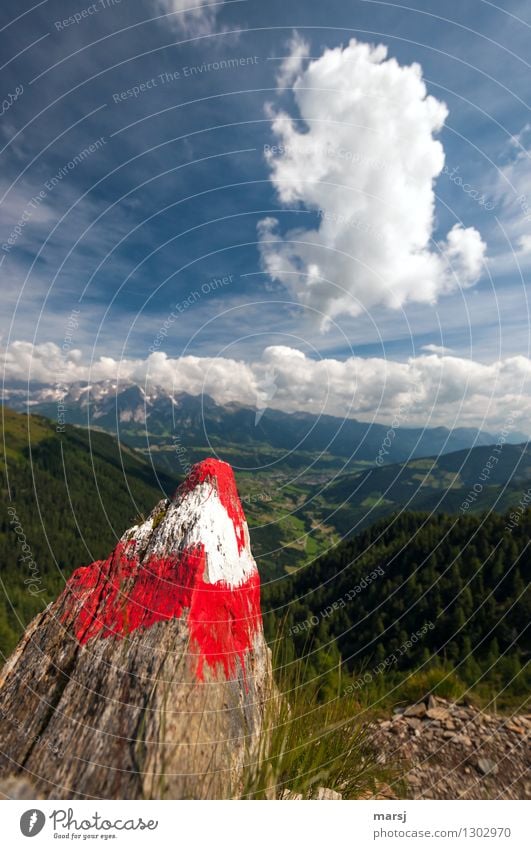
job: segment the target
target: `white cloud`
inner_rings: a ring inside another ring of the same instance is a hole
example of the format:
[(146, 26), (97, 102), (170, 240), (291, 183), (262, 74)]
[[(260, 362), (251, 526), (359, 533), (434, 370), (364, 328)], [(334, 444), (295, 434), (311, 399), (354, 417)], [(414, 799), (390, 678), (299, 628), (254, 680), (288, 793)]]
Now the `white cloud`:
[(400, 407), (408, 410), (407, 425), (475, 426), (494, 431), (503, 425), (510, 411), (515, 411), (515, 427), (527, 433), (531, 416), (531, 360), (520, 355), (486, 364), (463, 358), (431, 353), (399, 362), (378, 358), (351, 357), (343, 361), (331, 358), (312, 360), (299, 350), (283, 346), (272, 346), (265, 349), (260, 359), (249, 363), (230, 358), (189, 356), (172, 359), (162, 352), (154, 352), (146, 359), (117, 359), (102, 356), (89, 367), (78, 350), (71, 350), (63, 360), (60, 349), (55, 343), (33, 344), (26, 342), (14, 342), (0, 359), (7, 380), (32, 380), (46, 383), (107, 380), (132, 381), (148, 387), (161, 386), (169, 391), (211, 395), (220, 404), (235, 402), (263, 410), (264, 386), (268, 383), (267, 406), (289, 412), (304, 411), (386, 422), (392, 421)]
[(511, 248), (518, 258), (528, 257), (531, 253), (531, 125), (526, 124), (520, 133), (510, 139), (509, 146), (517, 149), (511, 160), (499, 170), (499, 177), (496, 188), (496, 193), (502, 204), (503, 222), (504, 228), (511, 243)]
[(428, 353), (438, 354), (439, 355), (443, 355), (452, 353), (452, 349), (445, 346), (433, 344), (427, 344), (422, 346), (422, 350)]
[(292, 37), (287, 43), (288, 55), (284, 57), (280, 65), (277, 77), (277, 86), (282, 90), (292, 85), (295, 80), (302, 70), (304, 64), (304, 60), (308, 57), (308, 53), (310, 48), (309, 43), (296, 31), (294, 31)]
[(522, 148), (526, 149), (528, 141), (531, 135), (531, 123), (528, 122), (523, 126), (521, 130), (509, 139), (509, 145), (514, 148), (521, 152)]
[(340, 313), (356, 315), (378, 303), (397, 309), (409, 300), (432, 304), (439, 296), (474, 284), (481, 273), (486, 247), (476, 229), (455, 225), (443, 242), (434, 245), (434, 182), (444, 166), (444, 150), (436, 137), (447, 116), (447, 106), (427, 93), (419, 64), (401, 67), (394, 58), (387, 59), (387, 47), (363, 44), (353, 39), (345, 48), (328, 49), (299, 73), (292, 87), (301, 123), (282, 110), (273, 115), (272, 130), (281, 149), (267, 154), (272, 180), (281, 203), (317, 213), (319, 222), (312, 228), (299, 227), (282, 234), (277, 219), (264, 219), (259, 226), (263, 265), (272, 277), (292, 289), (301, 301), (323, 312), (323, 323)]
[(161, 13), (172, 13), (168, 20), (172, 25), (180, 29), (189, 36), (199, 36), (208, 34), (214, 31), (218, 12), (223, 4), (222, 0), (216, 4), (203, 3), (198, 0), (155, 0), (155, 4)]

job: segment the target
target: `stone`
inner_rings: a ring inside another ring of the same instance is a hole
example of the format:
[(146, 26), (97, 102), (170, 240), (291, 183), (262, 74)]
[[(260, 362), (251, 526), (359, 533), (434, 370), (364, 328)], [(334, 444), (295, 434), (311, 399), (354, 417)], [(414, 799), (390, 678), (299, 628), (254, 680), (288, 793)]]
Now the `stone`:
[[(505, 724), (523, 728), (522, 715), (492, 717), (475, 709), (456, 709), (446, 701), (437, 698), (435, 706), (427, 703), (427, 710), (436, 707), (448, 710), (449, 718), (440, 723), (427, 718), (405, 717), (402, 722), (391, 723), (397, 734), (390, 740), (388, 764), (399, 763), (404, 765), (404, 778), (409, 788), (408, 797), (416, 799), (483, 799), (487, 798), (526, 799), (531, 797), (531, 782), (528, 778), (531, 767), (531, 749), (525, 746), (525, 738), (507, 729)], [(461, 717), (454, 716), (454, 711), (461, 713)]]
[(9, 776), (0, 782), (0, 799), (23, 800), (30, 800), (43, 797), (38, 796), (34, 786), (28, 778), (23, 776), (18, 777), (14, 776)]
[(398, 798), (395, 792), (387, 783), (378, 781), (376, 785), (376, 790), (371, 798), (378, 800), (395, 800)]
[(457, 721), (466, 722), (471, 718), (471, 715), (467, 712), (461, 709), (452, 711), (452, 718)]
[(426, 713), (426, 706), (423, 702), (409, 706), (405, 709), (404, 714), (405, 717), (423, 717)]
[(454, 736), (453, 741), (455, 744), (467, 747), (472, 747), (472, 741), (469, 736), (464, 734)]
[(438, 706), (430, 708), (426, 711), (426, 716), (430, 719), (436, 721), (443, 721), (449, 717), (449, 713), (448, 710)]
[(340, 800), (343, 798), (341, 793), (339, 793), (328, 788), (318, 787), (317, 792), (315, 799), (320, 800)]
[(521, 735), (525, 734), (525, 730), (521, 727), (513, 722), (514, 723), (507, 723), (505, 727), (508, 730), (514, 733)]
[(280, 800), (286, 800), (290, 801), (295, 800), (302, 800), (303, 798), (302, 794), (293, 792), (288, 789), (284, 789), (280, 796)]
[(487, 758), (478, 758), (477, 763), (477, 767), (479, 771), (482, 775), (490, 775), (488, 774), (496, 775), (498, 771), (498, 766), (491, 760)]
[(249, 533), (231, 467), (214, 459), (197, 464), (171, 499), (162, 499), (147, 519), (125, 532), (108, 559), (75, 570), (61, 595), (32, 621), (0, 675), (0, 716), (17, 716), (16, 731), (8, 722), (0, 723), (0, 780), (29, 775), (37, 797), (60, 799), (84, 798), (232, 798), (242, 791), (245, 763), (251, 762), (261, 734), (267, 702), (274, 703), (270, 653), (262, 629), (259, 574), (250, 550)]

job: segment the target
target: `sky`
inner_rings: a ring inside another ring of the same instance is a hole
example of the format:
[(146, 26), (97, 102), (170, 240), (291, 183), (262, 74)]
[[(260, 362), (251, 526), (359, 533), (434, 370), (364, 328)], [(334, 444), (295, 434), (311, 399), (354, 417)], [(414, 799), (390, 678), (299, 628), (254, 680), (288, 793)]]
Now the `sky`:
[(525, 2), (417, 2), (416, 6), (376, 0), (282, 1), (234, 0), (200, 5), (191, 0), (104, 0), (72, 2), (6, 0), (0, 13), (2, 96), (0, 123), (0, 192), (1, 356), (5, 381), (31, 380), (59, 386), (74, 381), (119, 380), (213, 396), (216, 400), (388, 422), (401, 417), (416, 425), (472, 426), (500, 432), (510, 418), (519, 431), (529, 433), (531, 376), (528, 283), (531, 266), (531, 119), (528, 102), (531, 49), (531, 12)]

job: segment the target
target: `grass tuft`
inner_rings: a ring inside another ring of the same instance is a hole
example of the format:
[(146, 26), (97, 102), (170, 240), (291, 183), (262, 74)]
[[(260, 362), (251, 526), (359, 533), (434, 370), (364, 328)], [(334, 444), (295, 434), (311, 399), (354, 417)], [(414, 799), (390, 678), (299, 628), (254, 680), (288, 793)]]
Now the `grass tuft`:
[(293, 798), (292, 794), (299, 794), (305, 799), (317, 798), (320, 788), (326, 788), (341, 794), (344, 799), (360, 799), (385, 794), (387, 785), (397, 780), (398, 768), (380, 762), (379, 754), (372, 742), (372, 732), (366, 711), (362, 720), (356, 717), (356, 704), (349, 698), (335, 697), (323, 703), (318, 679), (309, 683), (305, 683), (303, 663), (293, 664), (277, 667), (276, 677), (277, 691), (271, 694), (266, 707), (263, 731), (259, 743), (258, 752), (246, 768), (242, 797), (250, 799), (272, 799)]

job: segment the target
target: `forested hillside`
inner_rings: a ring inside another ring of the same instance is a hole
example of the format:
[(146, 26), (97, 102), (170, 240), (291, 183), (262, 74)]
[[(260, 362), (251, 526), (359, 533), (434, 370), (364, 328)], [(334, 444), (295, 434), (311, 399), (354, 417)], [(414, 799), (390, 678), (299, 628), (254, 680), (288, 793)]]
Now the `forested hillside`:
[(57, 433), (53, 423), (41, 417), (20, 415), (2, 407), (4, 440), (0, 463), (2, 477), (0, 521), (0, 575), (2, 582), (0, 597), (0, 651), (5, 654), (13, 648), (27, 622), (59, 593), (65, 580), (76, 567), (107, 555), (117, 540), (140, 513), (149, 513), (158, 500), (175, 489), (178, 481), (160, 472), (156, 473), (150, 466), (107, 434), (66, 426), (64, 433)]
[(480, 683), (499, 690), (525, 688), (523, 677), (513, 682), (530, 657), (529, 624), (531, 620), (530, 577), (531, 509), (526, 509), (505, 517), (497, 514), (462, 517), (408, 513), (384, 519), (296, 574), (268, 585), (264, 590), (267, 632), (272, 640), (278, 631), (280, 621), (292, 657), (308, 655), (307, 672), (310, 676), (336, 668), (341, 657), (345, 670), (355, 678), (368, 670), (371, 683), (384, 673), (413, 671), (439, 665), (454, 669), (459, 677), (468, 684)]

